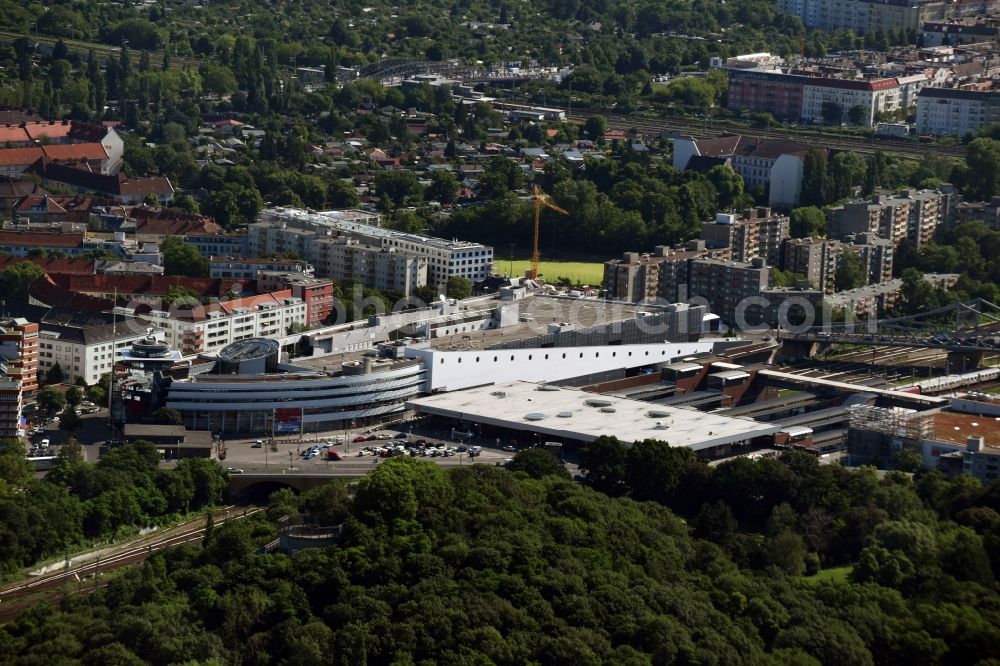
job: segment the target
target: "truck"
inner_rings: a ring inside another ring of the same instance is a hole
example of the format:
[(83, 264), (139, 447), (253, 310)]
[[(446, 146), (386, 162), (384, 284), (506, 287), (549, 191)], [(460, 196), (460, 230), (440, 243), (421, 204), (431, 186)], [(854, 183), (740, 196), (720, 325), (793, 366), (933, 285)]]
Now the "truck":
[(900, 138), (907, 138), (911, 133), (912, 129), (910, 125), (905, 123), (879, 123), (876, 128), (875, 135), (882, 136)]

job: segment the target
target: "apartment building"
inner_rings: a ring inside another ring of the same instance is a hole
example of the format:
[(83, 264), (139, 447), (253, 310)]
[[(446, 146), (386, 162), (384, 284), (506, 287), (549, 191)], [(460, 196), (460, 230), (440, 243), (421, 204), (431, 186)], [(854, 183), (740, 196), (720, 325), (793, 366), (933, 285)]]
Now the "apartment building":
[(923, 23), (929, 21), (933, 22), (963, 16), (986, 16), (996, 11), (997, 0), (958, 0), (954, 2), (943, 2), (939, 0), (778, 0), (777, 10), (799, 16), (807, 27), (832, 31), (842, 29), (861, 34), (883, 30), (919, 30)]
[(608, 298), (635, 303), (658, 300), (662, 302), (673, 303), (686, 301), (690, 260), (709, 255), (704, 246), (704, 242), (700, 242), (700, 249), (673, 249), (668, 246), (657, 246), (652, 253), (627, 252), (619, 259), (605, 262), (603, 285)]
[(780, 118), (797, 119), (806, 122), (824, 122), (827, 117), (825, 110), (831, 105), (841, 113), (837, 122), (847, 122), (851, 109), (858, 106), (863, 112), (861, 125), (872, 127), (877, 114), (913, 108), (917, 101), (917, 93), (930, 82), (924, 74), (874, 79), (854, 79), (770, 70), (733, 68), (728, 70), (727, 108), (736, 111), (768, 112)]
[(248, 255), (246, 246), (247, 240), (247, 233), (226, 233), (224, 234), (189, 234), (184, 236), (184, 242), (194, 247), (204, 256), (210, 259), (214, 257), (240, 257)]
[(1000, 40), (1000, 22), (980, 17), (948, 21), (930, 21), (923, 24), (921, 31), (923, 48), (945, 45), (954, 46), (962, 44)]
[(968, 221), (978, 221), (982, 222), (994, 230), (1000, 230), (1000, 196), (993, 196), (989, 201), (969, 202), (957, 202), (954, 207), (954, 220), (956, 224)]
[(258, 292), (276, 292), (287, 289), (291, 290), (293, 297), (300, 299), (306, 306), (306, 326), (312, 328), (325, 324), (334, 313), (335, 289), (331, 279), (318, 278), (298, 272), (265, 271), (258, 274), (257, 285)]
[(636, 252), (625, 252), (621, 259), (605, 262), (603, 285), (609, 298), (634, 303), (656, 300), (658, 294), (660, 265), (665, 261), (665, 257)]
[(860, 80), (828, 78), (816, 79), (810, 78), (803, 88), (803, 98), (801, 118), (812, 122), (825, 120), (824, 109), (831, 105), (840, 111), (839, 122), (847, 122), (849, 112), (856, 107), (863, 110), (863, 127), (873, 127), (876, 113), (899, 110), (901, 98), (900, 87), (896, 79)]
[(394, 291), (404, 294), (411, 294), (415, 288), (428, 284), (429, 260), (425, 257), (399, 252), (392, 249), (364, 244), (355, 239), (343, 237), (323, 237), (315, 242), (317, 268), (319, 273), (339, 282), (356, 279), (366, 286), (385, 291)]
[(209, 262), (209, 274), (210, 278), (258, 279), (261, 273), (295, 273), (309, 277), (314, 274), (314, 267), (305, 260), (269, 258), (236, 258), (229, 256), (212, 256)]
[(701, 237), (711, 249), (729, 248), (732, 261), (747, 262), (756, 257), (761, 256), (765, 258), (768, 264), (778, 265), (780, 261), (782, 244), (790, 235), (789, 229), (790, 221), (789, 216), (774, 214), (769, 207), (757, 207), (746, 211), (742, 216), (722, 213), (717, 214), (714, 221), (703, 223)]
[(38, 389), (39, 341), (39, 325), (22, 318), (11, 318), (0, 322), (0, 357), (8, 368), (16, 368), (20, 377), (21, 390), (25, 397), (32, 397)]
[(108, 317), (98, 320), (88, 316), (75, 317), (77, 313), (66, 312), (45, 318), (40, 324), (39, 341), (39, 371), (46, 372), (56, 365), (60, 366), (69, 382), (81, 378), (89, 384), (97, 383), (102, 375), (111, 371), (122, 350), (128, 347), (136, 340), (146, 334), (142, 326), (129, 317), (120, 317), (116, 323)]
[(718, 316), (726, 323), (737, 324), (739, 319), (750, 316), (749, 308), (753, 305), (744, 299), (759, 297), (762, 291), (769, 286), (770, 270), (762, 257), (757, 257), (751, 262), (736, 262), (705, 258), (691, 260), (689, 264), (689, 286), (690, 298), (703, 298), (708, 301), (710, 311)]
[(443, 292), (450, 276), (462, 276), (473, 282), (483, 280), (491, 274), (493, 261), (493, 248), (476, 243), (441, 239), (389, 230), (375, 225), (379, 220), (379, 216), (358, 211), (334, 211), (314, 212), (279, 208), (265, 211), (259, 222), (248, 227), (248, 252), (256, 257), (268, 253), (293, 253), (313, 263), (322, 276), (324, 269), (323, 262), (317, 261), (319, 239), (343, 237), (357, 241), (361, 245), (425, 259), (427, 274), (426, 283)]
[(968, 133), (976, 133), (985, 126), (1000, 122), (1000, 90), (975, 90), (929, 87), (922, 89), (917, 98), (917, 131), (922, 134), (939, 136), (943, 135), (962, 136)]
[(20, 369), (10, 367), (0, 360), (0, 438), (18, 438), (21, 428), (20, 424), (23, 401), (21, 385)]
[(853, 252), (858, 258), (862, 267), (866, 272), (867, 284), (877, 284), (892, 281), (894, 247), (892, 243), (871, 233), (863, 233), (850, 238), (850, 235), (842, 246), (843, 251)]
[[(307, 321), (307, 305), (288, 290), (204, 305), (188, 309), (175, 309), (170, 311), (154, 310), (137, 315), (145, 322), (163, 331), (163, 339), (185, 355), (216, 351), (233, 342), (252, 337), (275, 338), (286, 335), (296, 328), (305, 328)], [(134, 314), (127, 309), (116, 308), (126, 314)]]
[(910, 240), (919, 249), (931, 240), (937, 228), (949, 218), (953, 199), (950, 193), (933, 190), (905, 190), (897, 195), (878, 194), (868, 201), (854, 201), (830, 209), (829, 214), (830, 237), (843, 239), (850, 235), (871, 233), (890, 241), (895, 248), (904, 240)]
[(835, 289), (835, 276), (841, 249), (841, 242), (834, 240), (808, 237), (788, 240), (784, 243), (782, 270), (793, 272), (804, 275), (810, 288), (825, 293), (832, 293)]
[[(147, 324), (124, 313), (87, 312), (57, 307), (41, 306), (7, 300), (5, 305), (7, 320), (0, 324), (15, 340), (2, 343), (12, 349), (20, 344), (24, 353), (23, 363), (8, 363), (10, 370), (17, 370), (29, 386), (33, 383), (37, 385), (39, 376), (58, 364), (70, 382), (82, 377), (88, 384), (96, 383), (103, 374), (111, 371), (116, 356), (136, 339), (147, 335)], [(35, 327), (37, 327), (37, 365), (32, 369), (32, 343)], [(23, 335), (23, 343), (15, 339)]]
[(728, 136), (714, 139), (695, 139), (691, 137), (674, 137), (673, 166), (680, 171), (686, 169), (693, 157), (705, 158), (720, 164), (729, 163), (735, 171), (742, 176), (748, 190), (760, 187), (767, 190), (769, 205), (773, 207), (794, 207), (800, 198), (805, 156), (812, 146), (792, 141), (747, 138), (740, 136)]

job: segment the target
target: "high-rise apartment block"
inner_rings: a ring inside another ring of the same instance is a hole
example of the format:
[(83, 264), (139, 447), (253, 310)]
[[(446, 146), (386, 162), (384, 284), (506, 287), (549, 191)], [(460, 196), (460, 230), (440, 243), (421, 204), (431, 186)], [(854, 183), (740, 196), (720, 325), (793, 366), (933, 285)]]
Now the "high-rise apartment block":
[(784, 245), (783, 270), (800, 274), (805, 276), (809, 287), (829, 294), (834, 291), (836, 271), (841, 250), (841, 245), (839, 241), (820, 238), (808, 238), (788, 239)]
[(740, 316), (746, 316), (742, 307), (748, 303), (746, 299), (760, 296), (761, 292), (769, 286), (770, 269), (762, 257), (757, 257), (751, 262), (737, 262), (706, 258), (691, 260), (689, 266), (689, 284), (690, 298), (703, 298), (709, 302), (710, 311), (728, 323), (736, 323)]
[(789, 217), (772, 213), (771, 209), (766, 207), (759, 207), (748, 210), (743, 216), (721, 213), (716, 215), (715, 221), (703, 223), (701, 238), (705, 240), (707, 248), (730, 248), (732, 261), (747, 262), (758, 256), (764, 257), (769, 264), (777, 265), (780, 261), (782, 244), (789, 236)]
[(39, 340), (39, 325), (22, 318), (13, 318), (0, 321), (0, 357), (5, 363), (9, 370), (15, 369), (20, 376), (21, 382), (21, 388), (26, 398), (34, 395), (38, 388)]
[(938, 226), (949, 219), (952, 197), (949, 193), (933, 190), (906, 190), (897, 195), (878, 195), (869, 200), (853, 201), (831, 209), (829, 215), (830, 237), (842, 239), (849, 235), (872, 233), (891, 242), (895, 248), (905, 240), (909, 240), (919, 248), (931, 240)]
[(624, 253), (621, 259), (605, 262), (603, 285), (608, 297), (612, 299), (633, 302), (638, 302), (658, 300), (662, 302), (673, 303), (686, 301), (689, 270), (689, 262), (693, 259), (706, 257), (705, 249), (672, 249), (667, 246), (657, 246), (652, 254), (633, 252)]

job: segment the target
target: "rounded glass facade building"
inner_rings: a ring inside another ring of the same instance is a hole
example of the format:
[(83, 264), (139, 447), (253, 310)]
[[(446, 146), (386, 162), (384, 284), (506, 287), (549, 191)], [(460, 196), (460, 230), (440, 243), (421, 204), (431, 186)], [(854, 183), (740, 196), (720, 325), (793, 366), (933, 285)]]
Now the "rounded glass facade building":
[(235, 434), (282, 435), (335, 430), (404, 411), (404, 402), (424, 392), (425, 368), (420, 359), (384, 359), (368, 358), (344, 363), (339, 373), (311, 372), (300, 368), (287, 372), (270, 372), (242, 374), (238, 370), (257, 370), (257, 362), (272, 356), (264, 346), (249, 345), (246, 354), (227, 354), (227, 348), (221, 352), (219, 369), (228, 374), (198, 374), (170, 383), (165, 406), (180, 412), (187, 428)]

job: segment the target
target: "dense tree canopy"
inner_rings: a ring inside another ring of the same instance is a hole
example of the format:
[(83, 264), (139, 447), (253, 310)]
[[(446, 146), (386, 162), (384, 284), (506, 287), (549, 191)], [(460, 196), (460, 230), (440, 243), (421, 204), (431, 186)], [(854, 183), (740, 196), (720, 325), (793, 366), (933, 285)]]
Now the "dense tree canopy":
[[(432, 464), (404, 458), (383, 462), (359, 484), (354, 500), (341, 481), (296, 497), (289, 490), (276, 493), (267, 514), (213, 529), (203, 547), (188, 545), (162, 553), (86, 597), (66, 599), (62, 610), (31, 613), (0, 629), (0, 641), (9, 664), (33, 664), (58, 656), (60, 663), (356, 663), (635, 664), (662, 663), (749, 664), (989, 663), (999, 636), (994, 574), (1000, 526), (997, 489), (929, 473), (917, 480), (821, 465), (803, 453), (755, 461), (741, 459), (710, 468), (657, 442), (644, 443), (636, 454), (600, 439), (588, 450), (589, 476), (600, 472), (596, 456), (609, 464), (604, 477), (622, 474), (627, 497), (611, 497), (552, 475), (531, 476), (484, 465), (446, 471)], [(344, 524), (338, 545), (289, 556), (259, 553), (256, 546), (273, 539), (276, 517), (303, 510)], [(693, 507), (686, 522), (660, 501)], [(853, 574), (837, 568), (812, 576), (825, 563), (853, 563)]]
[[(71, 456), (61, 456), (53, 470), (43, 479), (36, 479), (32, 470), (25, 465), (23, 447), (20, 442), (2, 441), (0, 445), (0, 512), (5, 518), (0, 523), (0, 574), (8, 575), (43, 558), (80, 546), (92, 539), (113, 537), (120, 529), (132, 530), (157, 524), (166, 517), (220, 502), (226, 487), (225, 472), (213, 461), (202, 459), (184, 459), (172, 470), (158, 470), (160, 456), (155, 447), (147, 442), (121, 446), (104, 454), (96, 465)], [(63, 430), (72, 430), (80, 418), (63, 411)]]

